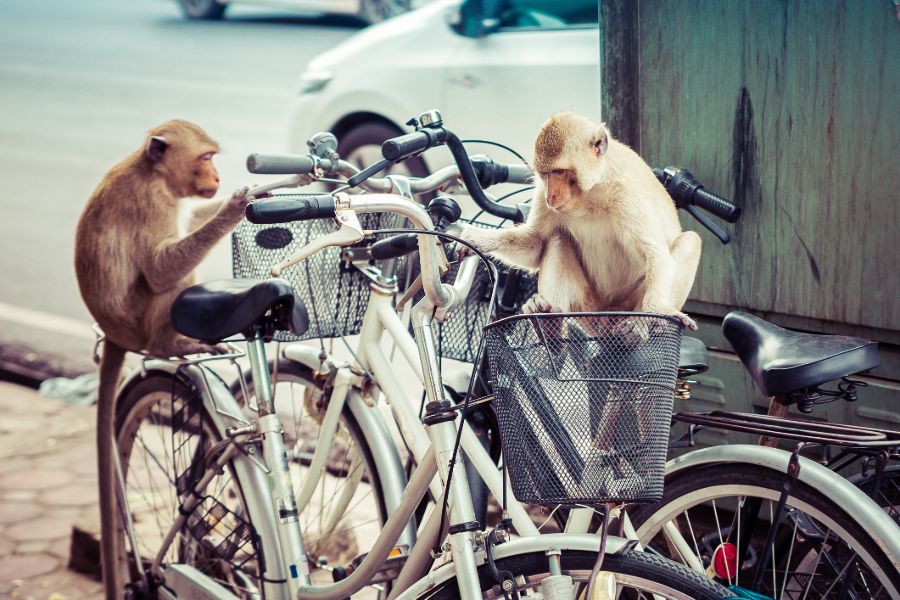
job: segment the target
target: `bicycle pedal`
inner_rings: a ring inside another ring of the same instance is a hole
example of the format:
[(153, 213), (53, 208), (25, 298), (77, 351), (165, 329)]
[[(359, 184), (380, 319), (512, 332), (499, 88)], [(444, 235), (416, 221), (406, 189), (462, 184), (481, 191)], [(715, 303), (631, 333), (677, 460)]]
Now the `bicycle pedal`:
[[(401, 545), (392, 549), (389, 555), (380, 568), (369, 581), (369, 584), (377, 584), (391, 581), (397, 578), (400, 572), (409, 556), (409, 545)], [(335, 568), (332, 572), (332, 576), (335, 582), (339, 581), (347, 577), (355, 571), (369, 554), (365, 553), (358, 556), (354, 559), (345, 567), (341, 567)]]

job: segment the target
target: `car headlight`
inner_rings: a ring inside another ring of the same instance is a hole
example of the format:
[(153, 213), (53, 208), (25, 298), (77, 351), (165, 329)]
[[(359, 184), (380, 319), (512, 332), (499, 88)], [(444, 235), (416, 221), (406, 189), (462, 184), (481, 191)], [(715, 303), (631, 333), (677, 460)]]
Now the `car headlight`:
[(301, 77), (299, 88), (299, 94), (308, 94), (318, 92), (325, 88), (329, 82), (333, 79), (334, 74), (328, 71), (312, 71), (304, 73)]

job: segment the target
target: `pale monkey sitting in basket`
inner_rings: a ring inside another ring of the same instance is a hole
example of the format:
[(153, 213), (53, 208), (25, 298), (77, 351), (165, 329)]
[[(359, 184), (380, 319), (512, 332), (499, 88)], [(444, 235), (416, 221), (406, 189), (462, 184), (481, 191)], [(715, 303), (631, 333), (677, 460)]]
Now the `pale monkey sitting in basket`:
[[(542, 127), (535, 141), (535, 195), (526, 224), (508, 229), (467, 228), (462, 237), (483, 251), (513, 267), (538, 274), (538, 292), (523, 307), (523, 313), (554, 312), (633, 311), (660, 313), (673, 316), (690, 329), (697, 329), (696, 322), (681, 311), (691, 289), (699, 263), (702, 242), (696, 232), (682, 231), (674, 202), (648, 166), (631, 148), (613, 138), (606, 126), (574, 113), (560, 113), (550, 118)], [(607, 402), (599, 415), (592, 414), (595, 446), (601, 447), (618, 424), (647, 432), (638, 411), (621, 410), (625, 403)], [(593, 338), (609, 333), (630, 336), (632, 345), (646, 341), (651, 332), (631, 318), (615, 324), (588, 318), (578, 320)]]
[(542, 127), (535, 141), (535, 193), (528, 219), (523, 225), (505, 229), (466, 228), (461, 237), (507, 265), (538, 274), (538, 292), (523, 307), (523, 312), (584, 312), (617, 310), (652, 312), (675, 316), (689, 329), (696, 329), (696, 323), (681, 310), (690, 292), (700, 259), (701, 239), (695, 232), (682, 231), (672, 199), (644, 161), (632, 149), (612, 137), (606, 126), (574, 113), (560, 113), (550, 118)]

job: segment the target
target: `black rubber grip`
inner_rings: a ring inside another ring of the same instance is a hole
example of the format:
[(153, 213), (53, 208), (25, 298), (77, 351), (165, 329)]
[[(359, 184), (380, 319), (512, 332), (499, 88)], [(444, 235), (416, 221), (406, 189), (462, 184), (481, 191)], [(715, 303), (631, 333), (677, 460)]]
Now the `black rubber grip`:
[(377, 260), (382, 260), (400, 257), (410, 253), (418, 249), (418, 236), (414, 234), (401, 234), (376, 241), (370, 248), (371, 257)]
[(717, 216), (730, 223), (734, 223), (739, 219), (741, 212), (741, 208), (727, 200), (707, 191), (701, 187), (695, 190), (692, 199), (692, 204)]
[(252, 154), (247, 157), (246, 165), (249, 172), (256, 174), (307, 174), (312, 172), (315, 166), (314, 160), (310, 157), (306, 155), (270, 154)]
[(427, 128), (411, 133), (392, 138), (383, 142), (381, 149), (384, 158), (391, 161), (397, 161), (419, 153), (444, 142), (447, 133), (441, 128)]
[(252, 223), (261, 224), (270, 224), (329, 218), (335, 218), (335, 207), (333, 198), (329, 195), (321, 195), (298, 198), (277, 198), (257, 201), (248, 205), (245, 211), (246, 218)]

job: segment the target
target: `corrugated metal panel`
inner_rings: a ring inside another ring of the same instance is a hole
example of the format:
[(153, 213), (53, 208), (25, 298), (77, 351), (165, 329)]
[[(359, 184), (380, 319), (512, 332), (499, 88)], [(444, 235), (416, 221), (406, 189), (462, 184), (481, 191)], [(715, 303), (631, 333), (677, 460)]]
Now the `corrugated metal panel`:
[[(652, 164), (678, 164), (688, 167), (709, 188), (735, 200), (745, 209), (741, 222), (732, 228), (734, 241), (725, 248), (703, 230), (704, 254), (692, 296), (694, 309), (721, 316), (727, 308), (744, 307), (764, 313), (802, 317), (876, 331), (880, 340), (900, 341), (900, 266), (900, 168), (896, 167), (900, 151), (900, 25), (891, 0), (776, 2), (741, 1), (601, 0), (603, 114), (615, 135), (632, 144)], [(686, 227), (701, 229), (688, 218)]]

